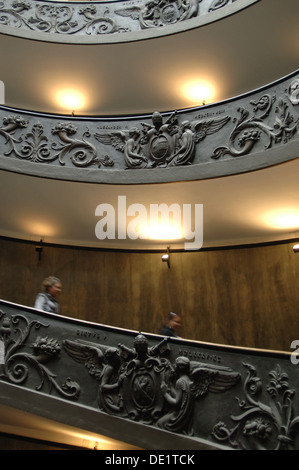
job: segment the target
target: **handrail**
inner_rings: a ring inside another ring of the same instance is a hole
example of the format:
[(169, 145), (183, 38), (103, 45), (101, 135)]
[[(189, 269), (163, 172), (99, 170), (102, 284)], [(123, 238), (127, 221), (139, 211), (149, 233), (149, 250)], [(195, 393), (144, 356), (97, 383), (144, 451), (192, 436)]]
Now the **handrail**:
[(255, 3), (260, 0), (158, 0), (154, 2), (146, 0), (91, 2), (69, 2), (45, 0), (38, 1), (28, 0), (2, 0), (0, 4), (0, 33), (40, 41), (82, 44), (114, 43), (140, 40), (168, 35), (202, 26), (233, 14)]
[(298, 104), (299, 72), (297, 71), (269, 85), (229, 100), (206, 106), (162, 113), (155, 112), (151, 115), (142, 115), (111, 117), (85, 116), (71, 116), (39, 113), (0, 106), (0, 169), (34, 176), (75, 181), (114, 184), (138, 184), (196, 180), (242, 173), (271, 166), (298, 158), (299, 120)]
[(144, 449), (289, 449), (297, 449), (299, 416), (298, 401), (297, 352), (278, 352), (210, 344), (120, 329), (39, 311), (32, 308), (0, 300), (0, 403), (44, 417), (104, 435)]

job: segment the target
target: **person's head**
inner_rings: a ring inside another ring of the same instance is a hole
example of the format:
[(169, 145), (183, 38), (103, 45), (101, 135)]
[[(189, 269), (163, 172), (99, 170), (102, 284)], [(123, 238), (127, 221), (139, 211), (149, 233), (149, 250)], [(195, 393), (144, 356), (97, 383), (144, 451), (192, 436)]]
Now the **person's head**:
[(42, 287), (44, 291), (56, 297), (60, 294), (62, 290), (62, 286), (61, 282), (58, 278), (53, 276), (50, 276), (43, 280)]
[(176, 314), (177, 313), (170, 312), (169, 316), (169, 320), (168, 325), (175, 331), (180, 328), (182, 324), (182, 320), (180, 315)]

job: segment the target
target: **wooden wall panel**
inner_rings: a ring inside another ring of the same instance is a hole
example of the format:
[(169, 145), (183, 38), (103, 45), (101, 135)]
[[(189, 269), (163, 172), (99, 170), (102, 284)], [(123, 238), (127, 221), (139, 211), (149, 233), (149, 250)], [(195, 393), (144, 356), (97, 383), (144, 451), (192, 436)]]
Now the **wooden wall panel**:
[(171, 253), (171, 268), (161, 261), (161, 253), (134, 253), (101, 251), (73, 248), (44, 246), (40, 262), (34, 245), (17, 241), (2, 239), (0, 243), (0, 297), (9, 301), (31, 306), (44, 278), (49, 275), (57, 275), (63, 281), (63, 292), (61, 298), (62, 311), (64, 315), (90, 321), (139, 331), (157, 333), (169, 311), (174, 311), (182, 314), (184, 321), (182, 337), (208, 342), (241, 346), (290, 351), (291, 341), (299, 338), (298, 303), (299, 254), (293, 254), (291, 243), (265, 246), (181, 253)]

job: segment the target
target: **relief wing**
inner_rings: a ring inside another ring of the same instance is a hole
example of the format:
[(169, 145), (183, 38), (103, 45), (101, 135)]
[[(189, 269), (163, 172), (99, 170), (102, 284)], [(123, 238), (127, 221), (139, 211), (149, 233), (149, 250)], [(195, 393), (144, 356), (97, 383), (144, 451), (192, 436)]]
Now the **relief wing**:
[(218, 132), (221, 128), (225, 126), (230, 119), (229, 115), (224, 117), (211, 119), (207, 120), (203, 120), (193, 121), (191, 124), (191, 128), (194, 133), (194, 138), (195, 142), (198, 142), (202, 140), (208, 135), (214, 134), (214, 133)]
[(102, 143), (106, 145), (111, 145), (115, 148), (120, 151), (123, 151), (124, 149), (125, 144), (127, 140), (127, 137), (125, 133), (121, 131), (117, 132), (105, 133), (95, 133), (94, 135), (97, 140)]
[(99, 348), (95, 346), (88, 343), (78, 341), (64, 340), (63, 342), (66, 352), (77, 362), (85, 365), (91, 375), (98, 377), (100, 376), (103, 367), (104, 357), (104, 352)]
[(191, 362), (191, 376), (193, 380), (192, 393), (197, 398), (203, 396), (208, 392), (219, 393), (226, 391), (233, 387), (240, 379), (240, 374), (236, 372), (229, 368), (219, 366), (215, 366), (196, 362)]
[(130, 8), (129, 8), (117, 10), (114, 12), (117, 14), (124, 17), (130, 17), (134, 20), (138, 20), (140, 16), (140, 11), (142, 10), (138, 7), (132, 7)]

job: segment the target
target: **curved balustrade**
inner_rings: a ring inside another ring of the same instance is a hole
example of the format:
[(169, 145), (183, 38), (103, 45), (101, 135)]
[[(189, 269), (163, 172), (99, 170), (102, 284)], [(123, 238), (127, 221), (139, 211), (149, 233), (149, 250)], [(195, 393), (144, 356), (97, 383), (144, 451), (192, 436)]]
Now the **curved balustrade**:
[(201, 26), (232, 14), (260, 0), (158, 0), (154, 2), (143, 0), (100, 2), (69, 2), (21, 0), (2, 0), (0, 4), (0, 33), (43, 41), (69, 43), (107, 43), (133, 41), (172, 34)]
[(297, 394), (299, 390), (298, 365), (298, 349), (286, 353), (228, 347), (134, 332), (81, 321), (35, 310), (0, 300), (0, 403), (89, 431), (98, 433), (146, 449), (289, 449), (299, 449), (298, 429), (299, 409)]
[(227, 101), (208, 106), (163, 113), (155, 112), (151, 115), (124, 117), (80, 117), (40, 114), (0, 106), (0, 169), (32, 175), (66, 180), (120, 184), (164, 182), (194, 180), (234, 174), (263, 168), (298, 158), (299, 122), (299, 72), (295, 73), (266, 87)]

